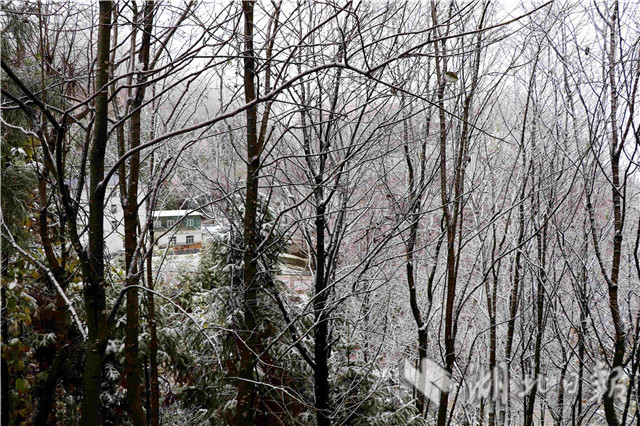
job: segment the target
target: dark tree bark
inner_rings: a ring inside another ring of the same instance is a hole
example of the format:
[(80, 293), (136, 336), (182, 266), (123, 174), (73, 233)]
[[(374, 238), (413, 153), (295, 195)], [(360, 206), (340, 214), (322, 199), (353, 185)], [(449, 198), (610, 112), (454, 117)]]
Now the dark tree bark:
[[(46, 377), (42, 384), (42, 388), (39, 394), (37, 410), (34, 416), (34, 424), (46, 424), (50, 419), (55, 401), (55, 391), (58, 379), (62, 373), (65, 366), (64, 363), (69, 351), (68, 344), (68, 332), (71, 326), (65, 313), (67, 309), (61, 295), (56, 291), (56, 298), (55, 309), (52, 313), (55, 320), (56, 338), (51, 350), (54, 355), (51, 359), (51, 364)], [(48, 206), (48, 197), (46, 183), (48, 172), (45, 168), (39, 180), (39, 195), (41, 206), (39, 218), (39, 230), (42, 246), (53, 275), (63, 290), (67, 290), (64, 264), (61, 264), (56, 256), (49, 233)], [(61, 220), (59, 234), (64, 235), (64, 220)], [(64, 251), (64, 242), (61, 241), (62, 251)], [(53, 284), (49, 282), (50, 286), (55, 290)]]
[[(471, 109), (478, 83), (480, 62), (482, 49), (482, 31), (477, 34), (472, 70), (471, 84), (464, 96), (462, 108), (462, 120), (460, 137), (456, 149), (452, 173), (453, 192), (448, 191), (447, 150), (447, 128), (444, 104), (447, 66), (447, 50), (444, 38), (434, 43), (436, 59), (436, 73), (438, 80), (437, 102), (439, 109), (440, 132), (439, 136), (440, 156), (440, 190), (446, 237), (446, 265), (444, 342), (445, 350), (445, 368), (451, 375), (456, 359), (455, 346), (456, 332), (455, 303), (459, 261), (462, 238), (462, 226), (464, 219), (464, 198), (465, 178), (471, 131), (469, 124)], [(449, 390), (445, 388), (440, 394), (438, 413), (438, 426), (444, 426), (447, 421)], [(435, 30), (436, 38), (448, 35), (453, 8), (451, 1), (448, 12), (449, 18), (446, 25), (444, 35)], [(432, 1), (431, 5), (432, 21), (434, 28), (438, 27), (436, 4)], [(486, 2), (478, 23), (478, 29), (482, 28), (487, 8)]]
[(108, 92), (109, 46), (111, 27), (112, 1), (101, 1), (100, 6), (95, 87), (98, 92), (95, 98), (94, 136), (89, 153), (89, 192), (90, 196), (89, 207), (89, 243), (88, 248), (89, 274), (84, 283), (84, 295), (88, 333), (85, 350), (84, 385), (80, 423), (84, 425), (99, 425), (100, 415), (100, 391), (102, 362), (108, 334), (106, 315), (106, 306), (104, 272), (103, 224), (105, 187), (101, 183), (104, 177), (105, 154), (108, 136)]
[[(622, 190), (620, 178), (620, 158), (624, 143), (619, 141), (617, 114), (617, 108), (618, 96), (615, 75), (616, 63), (618, 15), (618, 1), (616, 0), (613, 5), (611, 20), (608, 24), (610, 29), (608, 74), (610, 89), (611, 122), (610, 145), (611, 181), (614, 224), (613, 252), (611, 267), (611, 277), (607, 280), (609, 299), (609, 305), (615, 332), (614, 337), (612, 368), (611, 375), (615, 374), (614, 369), (622, 369), (624, 360), (626, 334), (618, 303), (618, 286), (623, 235), (624, 215), (622, 204)], [(607, 382), (607, 388), (603, 399), (606, 421), (611, 426), (617, 426), (619, 422), (616, 411), (615, 404), (614, 384), (611, 378)]]
[[(434, 43), (436, 56), (436, 73), (438, 81), (437, 99), (439, 112), (440, 177), (440, 190), (446, 237), (446, 281), (445, 288), (446, 293), (444, 305), (445, 317), (444, 331), (445, 349), (445, 369), (451, 374), (455, 360), (455, 342), (453, 334), (453, 323), (456, 279), (455, 260), (455, 227), (450, 209), (447, 185), (447, 133), (444, 100), (446, 82), (444, 75), (446, 68), (446, 46), (444, 40)], [(443, 389), (440, 395), (438, 411), (438, 426), (445, 426), (447, 417), (449, 393), (448, 389)], [(432, 1), (431, 5), (432, 19), (434, 28), (438, 27), (436, 3)], [(436, 33), (436, 39), (440, 35)]]
[[(246, 187), (243, 222), (244, 242), (242, 285), (242, 305), (243, 317), (239, 322), (239, 329), (237, 333), (237, 347), (239, 358), (236, 409), (234, 423), (239, 425), (252, 424), (257, 410), (261, 403), (258, 399), (254, 373), (260, 356), (264, 349), (263, 341), (266, 332), (257, 330), (264, 319), (259, 307), (261, 298), (265, 296), (271, 285), (259, 276), (260, 243), (258, 217), (259, 187), (262, 151), (268, 135), (269, 120), (273, 99), (266, 101), (258, 124), (258, 105), (253, 104), (246, 108), (247, 154)], [(256, 61), (256, 51), (254, 47), (254, 0), (243, 0), (242, 5), (242, 14), (244, 18), (244, 91), (246, 104), (250, 104), (257, 99), (258, 81)], [(279, 6), (275, 5), (266, 34), (265, 65), (261, 70), (265, 92), (269, 92), (272, 87), (271, 62), (275, 36), (278, 30)]]
[[(526, 226), (525, 221), (524, 202), (526, 198), (526, 193), (527, 185), (531, 171), (531, 164), (527, 167), (527, 156), (525, 136), (530, 104), (533, 91), (533, 85), (535, 80), (536, 70), (539, 55), (536, 54), (529, 82), (522, 126), (520, 134), (520, 153), (522, 160), (522, 181), (519, 193), (518, 204), (518, 227), (517, 248), (515, 252), (513, 268), (512, 282), (509, 303), (509, 315), (507, 323), (507, 330), (505, 348), (505, 361), (507, 365), (507, 369), (506, 373), (507, 377), (505, 381), (507, 386), (506, 394), (510, 395), (511, 365), (513, 360), (512, 352), (516, 318), (519, 304), (520, 286), (522, 279), (521, 265), (522, 257), (522, 249), (525, 239), (525, 230)], [(510, 423), (511, 419), (511, 399), (508, 395), (507, 400), (506, 412), (502, 410), (500, 416), (501, 423)]]
[[(422, 371), (422, 362), (427, 356), (427, 328), (418, 300), (414, 267), (415, 261), (415, 250), (421, 213), (422, 199), (425, 187), (426, 173), (426, 159), (427, 135), (423, 135), (423, 141), (421, 145), (418, 177), (416, 172), (409, 148), (409, 118), (405, 118), (403, 136), (404, 140), (403, 149), (408, 176), (409, 194), (408, 202), (410, 207), (409, 218), (410, 222), (408, 235), (405, 241), (405, 253), (407, 282), (409, 293), (409, 301), (413, 317), (417, 328), (418, 358), (418, 368)], [(437, 265), (437, 261), (443, 239), (439, 237), (435, 252), (433, 267), (427, 283), (428, 304), (426, 310), (426, 316), (430, 312), (433, 300), (432, 284)], [(421, 414), (425, 412), (425, 395), (418, 391), (416, 402), (416, 407)], [(431, 119), (431, 110), (429, 110), (425, 129), (429, 130)], [(420, 383), (421, 388), (425, 385)]]
[(316, 417), (318, 426), (325, 426), (331, 424), (328, 414), (329, 406), (329, 389), (328, 378), (329, 374), (328, 361), (328, 340), (329, 336), (328, 315), (326, 308), (327, 296), (328, 291), (326, 277), (325, 264), (326, 260), (325, 251), (326, 206), (324, 204), (324, 193), (322, 185), (318, 185), (315, 194), (317, 204), (316, 209), (315, 229), (317, 234), (316, 259), (315, 295), (313, 304), (314, 310), (314, 357), (315, 367), (314, 372)]
[[(1, 375), (2, 391), (1, 395), (2, 399), (1, 414), (1, 423), (4, 424), (9, 425), (9, 421), (11, 412), (10, 395), (8, 364), (4, 357), (0, 357), (1, 367)], [(6, 290), (4, 285), (0, 286), (1, 314), (1, 329), (2, 341), (5, 345), (8, 341), (8, 327), (6, 313), (7, 313), (6, 298)], [(7, 277), (9, 260), (7, 251), (2, 250), (1, 269), (1, 276), (3, 280)]]
[[(127, 290), (126, 309), (125, 350), (125, 381), (129, 413), (134, 424), (139, 425), (147, 424), (142, 405), (142, 389), (141, 366), (138, 347), (139, 325), (139, 313), (138, 290), (136, 287)], [(136, 152), (130, 159), (127, 179), (125, 183), (125, 176), (121, 176), (121, 185), (127, 185), (124, 207), (124, 243), (126, 272), (125, 287), (137, 286), (139, 281), (139, 262), (136, 255), (138, 243), (138, 196), (140, 165), (140, 153)], [(136, 14), (134, 25), (142, 24), (143, 31), (139, 57), (139, 62), (143, 67), (138, 73), (135, 94), (130, 106), (131, 116), (129, 134), (129, 149), (136, 149), (141, 143), (141, 109), (145, 94), (147, 75), (149, 64), (151, 37), (153, 26), (153, 15), (155, 5), (153, 1), (146, 1), (143, 10)]]
[[(633, 345), (630, 352), (631, 374), (630, 373), (629, 385), (622, 417), (621, 425), (626, 425), (634, 387), (637, 379), (637, 375), (640, 368), (640, 311), (638, 311), (636, 317), (635, 334), (633, 340)], [(636, 237), (634, 247), (634, 261), (637, 277), (640, 281), (640, 214), (637, 223)], [(640, 141), (640, 135), (636, 135), (638, 144)], [(640, 393), (636, 389), (636, 399)], [(636, 418), (638, 415), (637, 410), (636, 412)], [(631, 418), (633, 420), (633, 414)]]
[[(254, 377), (254, 371), (257, 361), (253, 353), (258, 344), (257, 321), (256, 314), (259, 285), (256, 278), (258, 273), (257, 260), (258, 255), (257, 250), (258, 242), (256, 232), (256, 223), (261, 149), (258, 138), (257, 111), (257, 106), (253, 105), (246, 110), (247, 152), (246, 192), (245, 196), (244, 231), (243, 308), (244, 317), (241, 323), (238, 335), (239, 368), (238, 375), (236, 411), (234, 423), (238, 425), (252, 425), (255, 414), (256, 390), (253, 383)], [(246, 0), (241, 3), (244, 20), (244, 88), (245, 100), (248, 104), (256, 99), (255, 80), (256, 76), (254, 42), (253, 38), (254, 30), (254, 1)]]
[[(545, 269), (546, 265), (547, 237), (547, 225), (548, 221), (545, 216), (541, 230), (539, 230), (536, 236), (538, 251), (538, 260), (539, 269), (536, 275), (536, 332), (534, 348), (534, 366), (533, 373), (534, 383), (530, 392), (525, 398), (524, 426), (529, 426), (533, 425), (533, 415), (538, 388), (538, 379), (541, 369), (541, 362), (542, 340), (544, 332), (545, 291), (546, 277), (546, 273)], [(535, 212), (539, 212), (542, 207), (538, 199), (537, 206), (533, 208)]]
[[(154, 279), (152, 260), (155, 241), (152, 212), (154, 208), (157, 192), (157, 188), (153, 192), (149, 191), (152, 196), (146, 206), (148, 234), (148, 249), (146, 255), (146, 274), (147, 288), (152, 291), (146, 293), (147, 299), (148, 320), (150, 337), (149, 344), (149, 396), (148, 394), (149, 404), (148, 423), (153, 426), (159, 426), (160, 410), (159, 402), (160, 398), (160, 393), (158, 371), (158, 346), (157, 327), (155, 310)], [(151, 118), (151, 126), (150, 139), (154, 138), (155, 114)], [(153, 175), (155, 171), (154, 166), (154, 155), (152, 155), (149, 166), (150, 174)]]
[[(608, 135), (610, 167), (611, 172), (610, 183), (612, 193), (611, 197), (613, 214), (613, 232), (611, 268), (609, 274), (605, 265), (599, 243), (594, 209), (589, 191), (585, 190), (593, 245), (600, 268), (607, 285), (608, 295), (608, 302), (614, 329), (611, 368), (610, 374), (603, 397), (603, 405), (606, 420), (609, 425), (616, 426), (620, 424), (618, 418), (615, 405), (615, 374), (623, 368), (625, 351), (626, 333), (618, 302), (618, 286), (621, 261), (624, 221), (625, 216), (624, 199), (625, 189), (621, 181), (620, 170), (620, 161), (627, 133), (620, 134), (617, 114), (618, 110), (618, 89), (616, 79), (616, 68), (618, 64), (616, 53), (619, 48), (618, 32), (619, 4), (615, 0), (607, 26), (609, 30), (609, 36), (607, 42), (607, 63), (604, 72), (610, 93), (610, 109), (607, 121), (610, 126), (610, 131)], [(635, 100), (635, 89), (631, 101)], [(633, 106), (630, 111), (633, 117)]]

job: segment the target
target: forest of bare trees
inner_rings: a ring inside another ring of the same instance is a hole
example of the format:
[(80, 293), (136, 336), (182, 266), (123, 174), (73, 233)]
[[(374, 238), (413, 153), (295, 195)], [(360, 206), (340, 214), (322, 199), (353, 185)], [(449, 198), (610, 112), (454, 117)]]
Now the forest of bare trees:
[(383, 425), (640, 425), (640, 113), (640, 3), (634, 0), (468, 1), (235, 0), (231, 1), (1, 1), (1, 195), (2, 425), (82, 424)]

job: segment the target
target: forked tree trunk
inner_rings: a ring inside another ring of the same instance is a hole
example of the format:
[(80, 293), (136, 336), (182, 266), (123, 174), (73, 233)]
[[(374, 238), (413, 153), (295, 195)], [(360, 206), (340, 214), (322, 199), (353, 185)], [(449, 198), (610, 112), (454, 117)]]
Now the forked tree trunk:
[(332, 130), (338, 99), (340, 83), (341, 71), (338, 69), (324, 136), (321, 131), (317, 170), (312, 167), (313, 161), (311, 157), (310, 138), (306, 134), (305, 143), (306, 159), (314, 179), (315, 222), (314, 222), (316, 234), (315, 253), (315, 276), (313, 305), (314, 315), (314, 390), (316, 414), (316, 419), (318, 426), (327, 426), (331, 425), (330, 410), (329, 368), (328, 362), (330, 354), (329, 335), (329, 316), (327, 306), (330, 289), (330, 263), (326, 260), (334, 257), (335, 251), (327, 252), (326, 238), (327, 226), (327, 204), (331, 196), (325, 198), (325, 174), (331, 146)]
[[(426, 136), (421, 148), (420, 172), (417, 177), (409, 147), (409, 135), (408, 122), (403, 123), (403, 136), (404, 140), (403, 147), (408, 174), (409, 198), (410, 211), (409, 216), (410, 220), (409, 233), (405, 242), (406, 275), (409, 294), (409, 301), (413, 317), (417, 328), (418, 358), (418, 367), (422, 372), (423, 362), (427, 356), (427, 331), (422, 312), (419, 305), (414, 268), (415, 260), (415, 248), (417, 239), (420, 216), (422, 192), (425, 184), (425, 164)], [(425, 414), (425, 395), (420, 390), (424, 390), (424, 384), (420, 383), (421, 388), (417, 394), (416, 407), (420, 414)], [(427, 314), (431, 307), (432, 295), (430, 290), (432, 274), (428, 283), (428, 292), (429, 300), (427, 308)], [(435, 257), (433, 273), (437, 264), (437, 259), (442, 239), (438, 240)], [(429, 130), (430, 116), (429, 114), (425, 128)]]
[[(447, 150), (447, 127), (444, 104), (447, 64), (447, 50), (444, 38), (434, 44), (436, 59), (436, 73), (439, 85), (437, 94), (439, 111), (440, 131), (439, 139), (440, 153), (440, 187), (442, 207), (446, 233), (446, 251), (447, 255), (446, 266), (444, 342), (445, 352), (445, 369), (451, 375), (456, 359), (455, 347), (456, 331), (455, 305), (460, 249), (462, 245), (462, 226), (464, 218), (464, 198), (465, 178), (471, 131), (469, 124), (472, 104), (478, 83), (480, 62), (482, 49), (482, 31), (478, 31), (472, 67), (471, 84), (463, 99), (460, 139), (454, 157), (452, 177), (448, 177)], [(447, 421), (449, 394), (449, 389), (441, 390), (438, 411), (438, 426), (444, 426)], [(432, 0), (431, 5), (432, 20), (434, 28), (438, 27), (436, 4)], [(485, 3), (478, 24), (478, 29), (482, 28), (488, 4)], [(450, 19), (447, 20), (445, 34), (435, 34), (436, 38), (448, 35)], [(454, 2), (450, 2), (448, 13), (449, 18), (452, 16)], [(453, 181), (452, 194), (448, 190), (449, 178)]]

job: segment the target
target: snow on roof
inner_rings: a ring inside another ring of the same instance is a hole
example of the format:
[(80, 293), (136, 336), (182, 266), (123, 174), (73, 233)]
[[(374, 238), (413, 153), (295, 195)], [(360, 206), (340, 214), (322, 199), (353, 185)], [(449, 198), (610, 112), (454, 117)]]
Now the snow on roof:
[(159, 211), (154, 211), (153, 214), (154, 217), (183, 217), (196, 215), (201, 216), (200, 212), (189, 210), (161, 210)]

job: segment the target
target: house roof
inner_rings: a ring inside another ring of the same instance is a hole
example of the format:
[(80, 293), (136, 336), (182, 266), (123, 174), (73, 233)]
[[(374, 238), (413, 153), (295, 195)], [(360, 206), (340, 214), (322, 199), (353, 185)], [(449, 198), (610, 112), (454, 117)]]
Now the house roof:
[(189, 210), (160, 210), (158, 211), (154, 211), (153, 214), (154, 217), (178, 217), (197, 216), (201, 216), (200, 212)]

